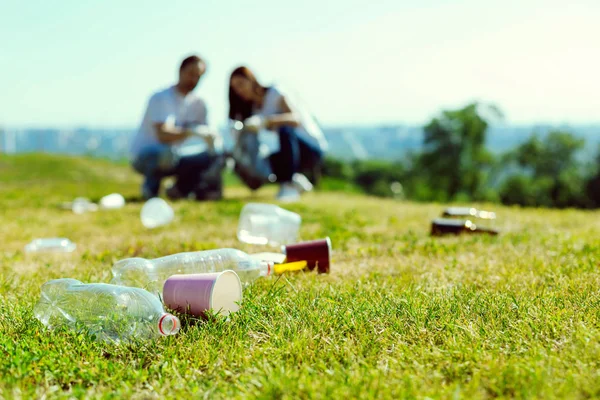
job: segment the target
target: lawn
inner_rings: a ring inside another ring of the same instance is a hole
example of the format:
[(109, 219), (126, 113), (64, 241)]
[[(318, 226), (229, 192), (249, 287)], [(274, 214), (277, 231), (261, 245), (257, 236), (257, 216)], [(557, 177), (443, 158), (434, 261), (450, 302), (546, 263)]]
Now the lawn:
[[(229, 321), (184, 319), (180, 334), (150, 342), (117, 346), (93, 342), (88, 336), (64, 330), (50, 332), (33, 317), (32, 309), (39, 296), (39, 287), (49, 279), (70, 277), (87, 282), (109, 282), (112, 262), (132, 255), (151, 258), (178, 252), (231, 246), (251, 253), (272, 250), (238, 243), (235, 234), (238, 215), (246, 201), (273, 201), (275, 188), (264, 188), (254, 194), (236, 184), (227, 186), (225, 201), (201, 203), (185, 201), (173, 203), (177, 219), (168, 226), (147, 231), (139, 221), (140, 202), (130, 201), (124, 209), (78, 215), (59, 209), (56, 205), (82, 195), (94, 199), (115, 191), (134, 201), (141, 181), (127, 166), (83, 158), (42, 155), (0, 156), (0, 391), (0, 398), (330, 398), (598, 398), (600, 389), (600, 212), (495, 207), (501, 236), (429, 237), (429, 221), (443, 211), (445, 204), (418, 204), (337, 192), (317, 192), (306, 195), (300, 203), (284, 206), (303, 215), (302, 239), (331, 238), (334, 250), (331, 274), (302, 273), (262, 279), (245, 290), (242, 308)], [(36, 237), (67, 236), (79, 246), (74, 253), (58, 255), (24, 254), (23, 246)]]

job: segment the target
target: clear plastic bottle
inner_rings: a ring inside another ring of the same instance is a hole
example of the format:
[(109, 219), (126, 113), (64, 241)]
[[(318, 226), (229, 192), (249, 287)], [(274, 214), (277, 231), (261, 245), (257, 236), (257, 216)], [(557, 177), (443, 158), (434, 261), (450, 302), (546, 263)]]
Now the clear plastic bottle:
[(242, 242), (252, 244), (259, 244), (264, 245), (269, 244), (275, 246), (294, 243), (297, 241), (299, 231), (301, 223), (301, 219), (300, 215), (282, 208), (276, 205), (259, 203), (248, 203), (243, 208), (240, 215), (237, 233), (238, 239)]
[(41, 238), (34, 240), (25, 246), (25, 252), (29, 253), (40, 252), (71, 252), (76, 249), (76, 245), (67, 238)]
[(147, 339), (176, 334), (179, 330), (180, 323), (177, 317), (165, 312), (159, 299), (143, 289), (119, 286), (101, 283), (86, 284), (74, 279), (57, 279), (46, 282), (42, 287), (40, 299), (34, 308), (34, 315), (43, 324), (51, 329), (62, 326), (67, 326), (73, 329), (86, 331), (101, 341), (123, 342), (133, 339)]
[(178, 274), (187, 274), (217, 272), (228, 270), (232, 270), (237, 273), (242, 283), (249, 283), (260, 277), (271, 275), (272, 271), (272, 264), (253, 258), (245, 252), (235, 249), (226, 248), (206, 251), (179, 253), (154, 259), (132, 258), (121, 260), (114, 264), (112, 270), (113, 278), (111, 284), (143, 288), (161, 297), (164, 283), (170, 276)]

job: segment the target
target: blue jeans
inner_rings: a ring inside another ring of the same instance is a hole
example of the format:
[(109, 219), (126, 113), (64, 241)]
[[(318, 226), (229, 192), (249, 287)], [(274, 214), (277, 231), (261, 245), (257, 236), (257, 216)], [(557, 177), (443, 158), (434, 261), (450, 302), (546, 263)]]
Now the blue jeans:
[(290, 182), (294, 173), (300, 172), (301, 168), (307, 166), (311, 166), (320, 161), (323, 154), (316, 144), (310, 143), (299, 136), (295, 127), (287, 126), (282, 126), (279, 130), (280, 151), (270, 156), (270, 161), (273, 172), (277, 177), (277, 181), (281, 183)]
[(162, 179), (168, 176), (176, 176), (176, 187), (182, 195), (186, 196), (197, 187), (202, 178), (202, 173), (211, 167), (217, 157), (206, 152), (183, 156), (179, 156), (169, 145), (159, 145), (149, 146), (143, 149), (132, 162), (132, 167), (138, 172), (144, 176), (143, 193), (144, 197), (153, 197), (158, 196), (160, 189)]

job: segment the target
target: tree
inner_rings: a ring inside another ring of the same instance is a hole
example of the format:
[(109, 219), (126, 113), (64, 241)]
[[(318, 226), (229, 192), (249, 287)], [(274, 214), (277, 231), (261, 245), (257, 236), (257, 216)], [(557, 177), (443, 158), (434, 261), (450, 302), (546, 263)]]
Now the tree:
[(513, 175), (506, 180), (502, 186), (500, 197), (504, 203), (540, 206), (554, 206), (559, 207), (584, 206), (587, 202), (584, 193), (585, 184), (581, 166), (576, 157), (578, 151), (584, 147), (585, 141), (566, 131), (551, 131), (543, 140), (534, 134), (524, 143), (511, 153), (511, 157), (524, 170), (526, 177), (518, 178)]
[[(424, 129), (424, 149), (420, 157), (419, 165), (433, 191), (440, 195), (440, 200), (454, 199), (459, 195), (477, 198), (481, 191), (486, 175), (486, 170), (491, 164), (493, 159), (491, 154), (485, 148), (486, 135), (488, 123), (481, 114), (481, 106), (476, 102), (458, 110), (443, 111), (441, 115), (433, 119)], [(491, 106), (486, 109), (492, 111), (496, 116), (501, 116), (500, 111), (495, 107)]]
[(577, 167), (578, 165), (575, 157), (577, 152), (583, 148), (585, 143), (584, 139), (578, 138), (569, 132), (563, 131), (551, 131), (543, 141), (535, 134), (531, 136), (529, 140), (518, 147), (515, 153), (516, 159), (521, 166), (532, 170), (534, 177), (541, 177), (545, 176), (558, 177), (561, 172)]
[(591, 173), (591, 177), (586, 181), (586, 193), (592, 207), (600, 207), (600, 146), (599, 146), (597, 155), (593, 169), (595, 171)]

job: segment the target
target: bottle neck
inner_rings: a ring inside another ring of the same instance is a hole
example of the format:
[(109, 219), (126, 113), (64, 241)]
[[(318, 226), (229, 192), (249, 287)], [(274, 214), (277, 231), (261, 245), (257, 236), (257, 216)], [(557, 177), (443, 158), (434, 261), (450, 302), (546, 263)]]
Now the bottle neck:
[(179, 330), (181, 325), (179, 320), (176, 316), (166, 313), (159, 317), (158, 322), (158, 329), (159, 333), (163, 336), (168, 336), (177, 334)]
[(261, 276), (269, 276), (273, 274), (274, 272), (273, 263), (264, 261), (260, 261), (259, 268), (261, 272)]

